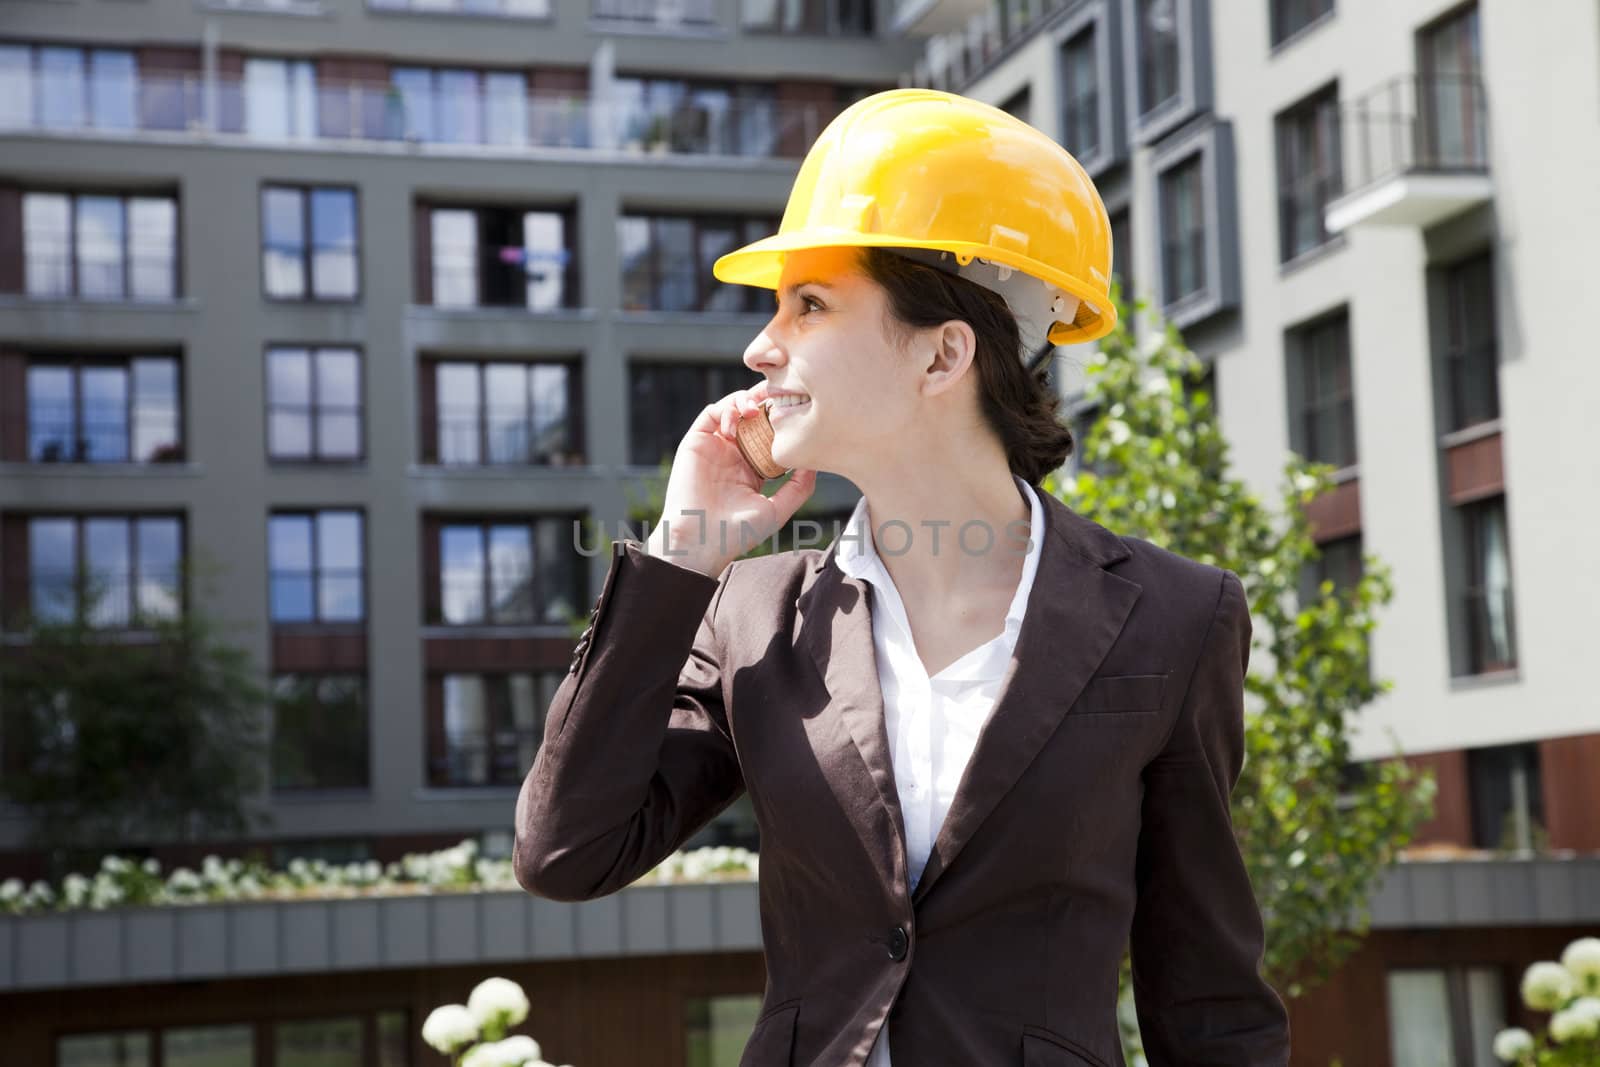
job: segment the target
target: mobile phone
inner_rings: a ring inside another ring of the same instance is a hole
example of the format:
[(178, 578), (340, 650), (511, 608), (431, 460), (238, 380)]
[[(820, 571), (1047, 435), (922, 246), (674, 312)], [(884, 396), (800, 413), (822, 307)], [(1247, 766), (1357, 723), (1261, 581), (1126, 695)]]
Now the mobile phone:
[(758, 415), (736, 420), (736, 442), (743, 457), (749, 466), (761, 477), (769, 480), (787, 473), (789, 469), (782, 466), (774, 460), (771, 451), (774, 434), (768, 415), (769, 400), (758, 405)]

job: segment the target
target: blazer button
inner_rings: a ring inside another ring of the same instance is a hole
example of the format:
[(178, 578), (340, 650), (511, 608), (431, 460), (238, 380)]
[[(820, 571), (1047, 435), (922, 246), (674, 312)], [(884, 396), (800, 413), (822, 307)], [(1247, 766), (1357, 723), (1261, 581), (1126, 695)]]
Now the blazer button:
[(896, 926), (889, 934), (887, 951), (890, 958), (895, 961), (902, 961), (907, 955), (909, 940), (907, 933), (903, 926)]

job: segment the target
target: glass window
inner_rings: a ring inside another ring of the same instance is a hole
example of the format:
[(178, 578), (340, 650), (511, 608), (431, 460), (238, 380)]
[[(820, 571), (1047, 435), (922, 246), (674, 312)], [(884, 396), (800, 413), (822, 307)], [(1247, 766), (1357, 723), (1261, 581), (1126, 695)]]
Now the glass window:
[(527, 383), (527, 367), (520, 364), (494, 363), (484, 365), (488, 455), (488, 463), (518, 463), (527, 461), (529, 422), (528, 408), (530, 399)]
[(362, 1035), (363, 1023), (360, 1018), (342, 1018), (284, 1022), (274, 1025), (273, 1034), (276, 1067), (365, 1067), (362, 1052)]
[(34, 78), (32, 49), (24, 45), (0, 44), (0, 128), (12, 129), (32, 126), (34, 121)]
[(329, 510), (306, 514), (274, 514), (269, 525), (272, 619), (276, 622), (350, 622), (364, 619), (364, 554), (362, 514), (356, 511)]
[[(368, 719), (365, 677), (358, 675), (278, 675), (273, 682), (272, 780), (274, 790), (364, 788), (369, 784)], [(303, 1054), (306, 1046), (316, 1047), (316, 1033), (294, 1033), (289, 1043)], [(280, 1034), (278, 1063), (283, 1063), (284, 1045)], [(314, 1031), (317, 1024), (308, 1022), (307, 1027)]]
[(1472, 4), (1419, 32), (1418, 41), (1422, 81), (1421, 141), (1417, 163), (1425, 168), (1450, 169), (1478, 169), (1487, 165), (1485, 118), (1486, 109), (1481, 82), (1482, 63), (1478, 8)]
[(742, 364), (730, 363), (699, 364), (661, 364), (639, 363), (631, 369), (629, 421), (630, 427), (630, 464), (656, 467), (663, 458), (672, 456), (696, 414), (708, 403), (738, 388), (749, 388), (750, 372)]
[(132, 449), (134, 459), (139, 462), (156, 462), (182, 459), (182, 448), (180, 435), (178, 361), (170, 358), (140, 358), (132, 361), (133, 374)]
[(1500, 1062), (1493, 1056), (1493, 1035), (1506, 1025), (1501, 972), (1496, 967), (1479, 966), (1442, 969), (1395, 969), (1386, 974), (1391, 1062), (1396, 1067), (1495, 1067)]
[(686, 998), (685, 1004), (685, 1067), (737, 1067), (744, 1047), (751, 1036), (761, 1007), (762, 996), (752, 994)]
[(524, 525), (510, 526), (496, 525), (489, 528), (489, 553), (488, 562), (490, 621), (498, 623), (524, 623), (534, 621), (533, 562), (530, 529)]
[(537, 311), (550, 310), (567, 306), (567, 266), (569, 253), (566, 247), (564, 218), (561, 214), (552, 212), (528, 212), (523, 215), (523, 226), (526, 279), (526, 307)]
[(437, 121), (436, 140), (446, 143), (479, 144), (483, 142), (480, 73), (468, 70), (438, 70), (437, 75)]
[(354, 348), (274, 348), (268, 350), (268, 454), (274, 460), (350, 461), (360, 459), (362, 451), (362, 413), (360, 359)]
[(1446, 300), (1445, 352), (1451, 396), (1451, 429), (1456, 430), (1498, 418), (1500, 413), (1498, 382), (1498, 352), (1492, 252), (1484, 252), (1446, 268), (1443, 276)]
[(132, 298), (136, 300), (170, 301), (176, 297), (176, 277), (177, 223), (176, 202), (170, 198), (131, 197), (128, 201), (129, 235), (129, 278)]
[(1333, 10), (1335, 0), (1271, 0), (1271, 37), (1273, 45), (1277, 45)]
[(244, 81), (245, 97), (245, 132), (253, 137), (268, 140), (306, 140), (315, 136), (315, 76), (311, 61), (250, 58), (245, 61)]
[(57, 1040), (57, 1067), (149, 1067), (151, 1060), (150, 1034), (139, 1032), (63, 1036)]
[(300, 189), (267, 186), (262, 193), (263, 245), (263, 275), (267, 295), (278, 298), (299, 299), (306, 293), (304, 195)]
[(458, 624), (483, 621), (484, 613), (484, 531), (479, 526), (445, 526), (441, 532), (441, 586), (443, 618), (446, 623)]
[(1276, 121), (1280, 218), (1280, 259), (1285, 262), (1326, 243), (1332, 236), (1325, 227), (1325, 208), (1342, 190), (1342, 169), (1337, 86), (1331, 86), (1279, 116)]
[(26, 289), (28, 295), (38, 297), (64, 297), (72, 293), (73, 261), (71, 239), (71, 200), (66, 194), (28, 193), (23, 196), (23, 218)]
[(1179, 61), (1179, 40), (1177, 22), (1177, 0), (1139, 0), (1137, 7), (1139, 54), (1139, 114), (1146, 115), (1178, 95)]
[(80, 371), (80, 399), (82, 415), (79, 427), (80, 439), (85, 447), (83, 460), (89, 462), (127, 462), (130, 437), (128, 424), (129, 404), (127, 368), (118, 366), (85, 366)]
[(319, 188), (311, 191), (312, 243), (313, 247), (312, 276), (314, 293), (320, 299), (350, 299), (355, 297), (358, 289), (357, 271), (356, 198), (353, 189)]
[(1067, 41), (1062, 51), (1063, 147), (1081, 160), (1093, 154), (1100, 145), (1099, 118), (1099, 74), (1095, 32), (1091, 25)]
[(253, 1030), (250, 1024), (168, 1029), (161, 1034), (163, 1067), (255, 1067), (254, 1051)]
[(424, 68), (395, 67), (391, 71), (391, 84), (399, 91), (405, 114), (405, 129), (407, 137), (426, 142), (434, 140), (434, 109), (432, 72)]
[(1466, 597), (1468, 614), (1471, 669), (1475, 674), (1515, 667), (1517, 658), (1513, 606), (1513, 584), (1510, 565), (1505, 497), (1501, 495), (1462, 506), (1460, 512), (1465, 528), (1467, 567)]
[(1304, 440), (1303, 453), (1308, 459), (1341, 468), (1353, 465), (1358, 461), (1355, 433), (1355, 415), (1347, 314), (1340, 314), (1295, 330), (1293, 335), (1302, 363), (1304, 425), (1302, 431)]
[(377, 1019), (377, 1067), (411, 1067), (410, 1046), (410, 1036), (407, 1013), (403, 1011), (378, 1012)]
[(130, 130), (136, 127), (134, 109), (138, 95), (135, 57), (131, 51), (108, 49), (95, 49), (90, 53), (89, 96), (94, 128), (104, 130)]
[(75, 396), (75, 377), (71, 368), (63, 366), (39, 365), (28, 367), (26, 377), (29, 431), (29, 458), (37, 462), (54, 462), (74, 460), (80, 456)]
[(38, 103), (40, 124), (48, 128), (74, 129), (86, 126), (87, 110), (85, 75), (85, 56), (82, 49), (63, 47), (41, 47), (37, 50), (38, 64)]
[(477, 247), (477, 220), (474, 211), (458, 209), (435, 209), (431, 211), (432, 291), (434, 305), (444, 307), (472, 307), (478, 304)]
[(142, 619), (177, 619), (181, 608), (181, 566), (182, 534), (180, 522), (174, 518), (148, 518), (138, 520), (135, 528), (138, 565), (138, 581), (134, 606)]
[(441, 463), (475, 465), (480, 462), (481, 417), (479, 365), (464, 363), (439, 363), (436, 372), (436, 389), (438, 452)]
[(79, 277), (78, 296), (89, 299), (122, 299), (125, 294), (123, 252), (125, 240), (124, 203), (121, 198), (110, 196), (81, 196), (76, 199), (77, 206), (76, 229), (76, 252)]
[[(430, 782), (439, 786), (514, 785), (522, 781), (531, 765), (543, 736), (544, 714), (562, 677), (558, 674), (446, 674), (439, 680), (442, 704), (435, 744), (430, 760)], [(436, 746), (441, 740), (444, 746), (442, 753)]]
[(491, 72), (485, 77), (487, 142), (491, 144), (521, 146), (527, 144), (528, 122), (528, 94), (525, 75), (512, 72)]
[(1162, 240), (1163, 300), (1168, 306), (1204, 289), (1206, 282), (1206, 241), (1202, 177), (1202, 156), (1197, 154), (1160, 175), (1160, 210), (1162, 218)]
[(760, 311), (759, 292), (747, 287), (727, 285), (716, 280), (712, 270), (715, 260), (739, 244), (741, 231), (752, 241), (776, 229), (776, 222), (763, 218), (751, 218), (625, 215), (618, 218), (618, 237), (622, 260), (623, 308), (629, 310), (704, 311)]
[(78, 564), (78, 524), (70, 518), (38, 518), (29, 520), (29, 575), (32, 613), (43, 623), (70, 623), (77, 616)]
[(44, 622), (68, 622), (77, 617), (81, 598), (84, 623), (94, 627), (116, 628), (178, 617), (181, 610), (182, 520), (169, 517), (96, 516), (84, 518), (35, 518), (28, 521), (30, 586), (33, 613)]
[(563, 624), (573, 619), (581, 575), (574, 561), (570, 518), (551, 517), (515, 522), (479, 523), (448, 522), (439, 526), (439, 582), (441, 618), (445, 624)]
[(500, 464), (563, 464), (580, 461), (570, 414), (573, 369), (562, 363), (469, 363), (443, 362), (435, 365), (437, 454), (441, 464), (477, 465), (481, 462)]

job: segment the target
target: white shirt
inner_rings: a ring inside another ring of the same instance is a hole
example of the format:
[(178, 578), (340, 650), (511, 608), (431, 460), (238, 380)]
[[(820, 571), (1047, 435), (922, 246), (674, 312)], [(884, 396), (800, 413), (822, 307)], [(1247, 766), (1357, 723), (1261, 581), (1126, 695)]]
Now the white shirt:
[[(1030, 507), (1030, 536), (1019, 584), (1006, 616), (1003, 632), (929, 677), (915, 647), (903, 602), (876, 550), (865, 496), (859, 501), (843, 531), (861, 536), (851, 539), (841, 535), (834, 561), (846, 575), (870, 582), (874, 592), (872, 625), (878, 673), (898, 795), (904, 819), (910, 889), (915, 889), (976, 743), (978, 733), (990, 714), (1012, 655), (1037, 569), (1044, 528), (1043, 508), (1033, 488), (1013, 474)], [(888, 1025), (883, 1026), (865, 1067), (890, 1067)], [(962, 552), (957, 539), (960, 523), (938, 528), (938, 552)], [(1014, 530), (993, 530), (993, 552), (1016, 552), (1020, 547)], [(967, 543), (976, 551), (985, 535), (970, 530)], [(889, 533), (891, 545), (903, 543), (904, 527)], [(932, 537), (934, 529), (913, 530), (912, 537)]]

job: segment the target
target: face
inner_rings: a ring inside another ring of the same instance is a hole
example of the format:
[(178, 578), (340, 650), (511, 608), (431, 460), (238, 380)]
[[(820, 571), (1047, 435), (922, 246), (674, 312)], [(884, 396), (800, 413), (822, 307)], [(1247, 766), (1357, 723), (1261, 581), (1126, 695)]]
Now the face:
[(924, 366), (915, 356), (915, 344), (903, 344), (889, 331), (890, 313), (886, 291), (859, 270), (856, 248), (822, 248), (791, 252), (786, 257), (772, 319), (744, 351), (744, 363), (767, 379), (774, 393), (790, 392), (804, 394), (797, 405), (781, 400), (769, 412), (774, 431), (773, 457), (784, 466), (832, 471), (853, 479), (867, 456), (885, 463), (912, 451), (916, 424), (923, 405)]

